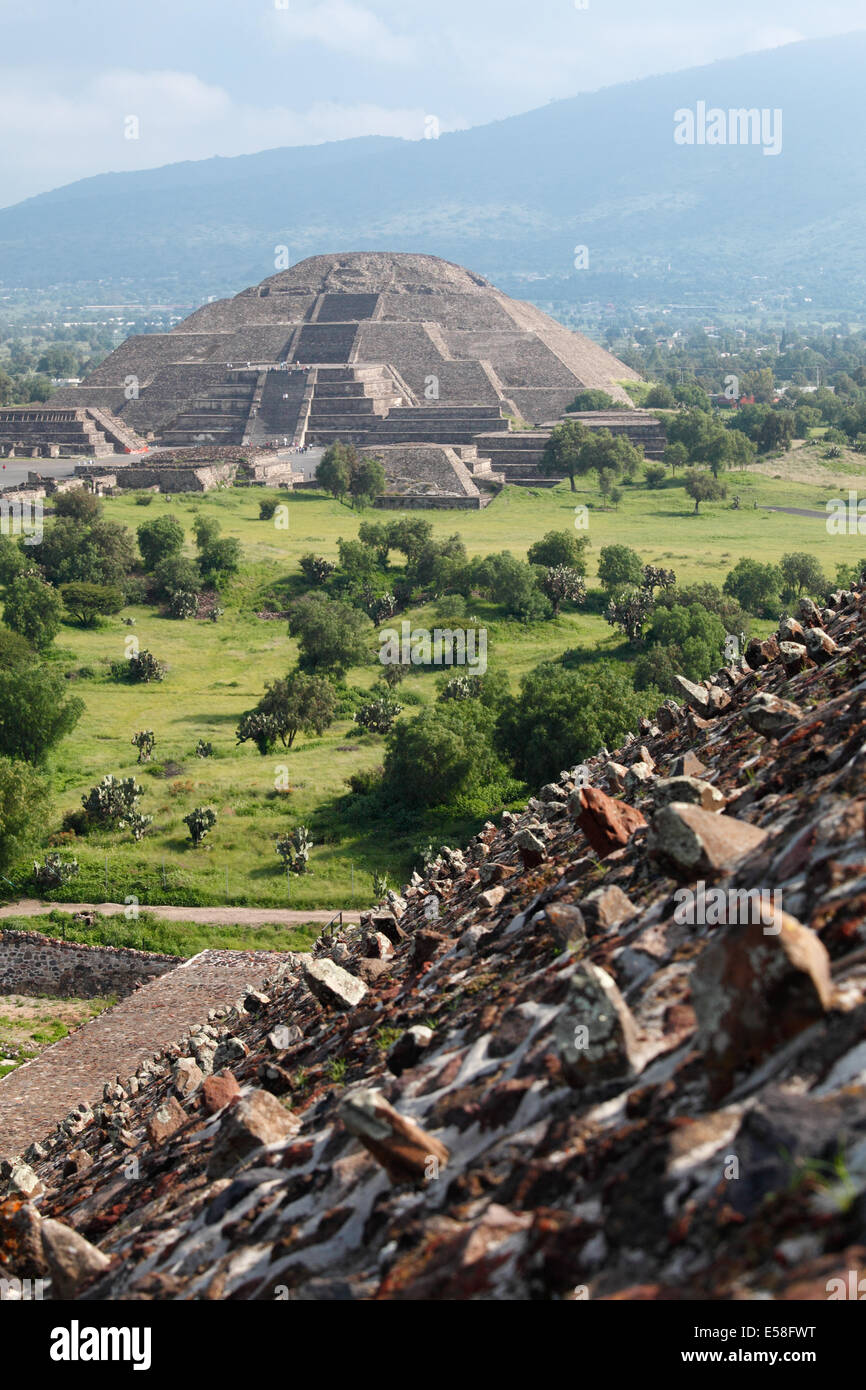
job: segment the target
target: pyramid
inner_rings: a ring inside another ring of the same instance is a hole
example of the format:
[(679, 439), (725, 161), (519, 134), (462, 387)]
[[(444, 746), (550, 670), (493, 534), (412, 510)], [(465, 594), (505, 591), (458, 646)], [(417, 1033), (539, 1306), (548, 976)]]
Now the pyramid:
[(336, 440), (380, 448), (421, 444), (471, 448), (476, 435), (508, 430), (508, 416), (532, 425), (559, 416), (583, 387), (601, 388), (628, 407), (630, 403), (620, 383), (638, 375), (598, 345), (570, 331), (533, 306), (505, 296), (482, 276), (430, 255), (353, 253), (310, 257), (229, 299), (207, 303), (167, 333), (131, 336), (78, 387), (61, 389), (51, 398), (50, 407), (96, 407), (109, 410), (140, 435), (168, 446), (284, 443), (326, 445)]

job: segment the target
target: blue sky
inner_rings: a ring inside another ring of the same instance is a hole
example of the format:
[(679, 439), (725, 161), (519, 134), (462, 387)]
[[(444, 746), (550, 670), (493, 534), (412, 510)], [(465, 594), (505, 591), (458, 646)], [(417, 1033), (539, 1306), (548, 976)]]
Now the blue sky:
[(0, 0), (0, 206), (87, 175), (373, 133), (420, 139), (428, 116), (436, 116), (443, 131), (481, 124), (590, 89), (804, 39), (844, 33), (866, 25), (862, 0), (661, 0), (555, 0), (171, 0), (9, 0)]

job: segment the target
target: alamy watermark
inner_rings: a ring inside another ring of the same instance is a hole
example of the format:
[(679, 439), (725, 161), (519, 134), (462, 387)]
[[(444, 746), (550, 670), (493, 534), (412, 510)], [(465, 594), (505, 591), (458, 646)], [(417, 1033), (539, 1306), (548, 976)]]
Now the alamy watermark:
[(414, 628), (409, 621), (402, 621), (400, 632), (395, 628), (382, 629), (379, 637), (380, 645), (379, 660), (383, 666), (400, 665), (406, 666), (467, 667), (477, 674), (484, 675), (487, 669), (487, 629), (436, 629)]
[(0, 502), (0, 534), (7, 536), (23, 536), (25, 545), (31, 546), (40, 544), (43, 538), (43, 502), (41, 498), (17, 498), (1, 497)]
[(829, 535), (866, 535), (866, 497), (860, 498), (857, 490), (849, 490), (847, 500), (840, 498), (828, 500), (825, 505), (828, 516), (826, 528)]
[(697, 146), (760, 145), (765, 156), (778, 156), (783, 150), (783, 113), (781, 108), (728, 108), (709, 107), (706, 101), (699, 100), (695, 109), (681, 108), (674, 112), (674, 143), (683, 146)]
[(707, 888), (705, 881), (699, 880), (695, 888), (680, 888), (674, 892), (675, 909), (674, 922), (680, 925), (763, 924), (763, 935), (779, 935), (781, 931), (782, 895), (781, 890)]

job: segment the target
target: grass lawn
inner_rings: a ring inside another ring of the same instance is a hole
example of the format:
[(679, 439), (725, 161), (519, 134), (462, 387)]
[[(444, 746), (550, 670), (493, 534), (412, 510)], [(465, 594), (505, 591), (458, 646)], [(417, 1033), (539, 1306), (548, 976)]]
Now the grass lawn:
[[(369, 826), (347, 829), (334, 808), (350, 774), (382, 763), (383, 741), (342, 720), (320, 738), (299, 737), (293, 750), (262, 759), (250, 743), (236, 748), (234, 731), (241, 713), (257, 702), (266, 681), (286, 673), (298, 656), (284, 620), (262, 621), (258, 609), (284, 609), (301, 587), (298, 560), (308, 550), (336, 560), (338, 539), (355, 537), (362, 516), (319, 494), (292, 494), (287, 529), (257, 519), (263, 491), (240, 489), (137, 505), (133, 496), (106, 500), (106, 516), (132, 528), (165, 512), (183, 521), (192, 553), (191, 525), (197, 515), (214, 515), (244, 547), (244, 572), (225, 592), (220, 621), (171, 620), (146, 607), (130, 608), (91, 631), (65, 625), (54, 644), (72, 667), (71, 687), (84, 699), (87, 712), (54, 756), (56, 822), (47, 830), (57, 834), (63, 813), (80, 806), (81, 796), (104, 774), (135, 775), (145, 789), (140, 808), (155, 820), (140, 844), (121, 834), (87, 836), (61, 846), (80, 860), (81, 872), (62, 895), (69, 901), (125, 901), (313, 907), (365, 907), (372, 901), (371, 870), (391, 870), (391, 882), (400, 885), (420, 844), (472, 832), (472, 825), (411, 826), (384, 841)], [(460, 532), (471, 555), (507, 549), (520, 556), (546, 531), (573, 527), (576, 503), (589, 505), (590, 587), (601, 546), (616, 543), (633, 546), (645, 561), (675, 569), (680, 582), (706, 580), (719, 584), (742, 555), (774, 561), (790, 550), (812, 551), (832, 578), (836, 563), (866, 556), (865, 538), (828, 536), (823, 520), (766, 512), (761, 504), (821, 510), (840, 488), (822, 480), (820, 458), (815, 458), (816, 482), (791, 481), (755, 471), (728, 475), (728, 494), (740, 493), (741, 509), (703, 504), (699, 516), (677, 481), (656, 490), (627, 486), (619, 510), (601, 510), (594, 485), (572, 495), (567, 483), (545, 490), (507, 488), (482, 512), (422, 512), (438, 537)], [(531, 628), (498, 617), (480, 601), (471, 610), (488, 625), (488, 664), (506, 671), (514, 689), (526, 671), (570, 647), (615, 654), (623, 641), (597, 613), (573, 612)], [(170, 667), (165, 682), (135, 687), (110, 680), (108, 664), (121, 659), (129, 632)], [(314, 826), (311, 874), (288, 881), (273, 847), (277, 834), (300, 821)], [(219, 822), (201, 847), (193, 850), (181, 817), (198, 804), (214, 806)], [(408, 714), (435, 697), (435, 675), (418, 673), (408, 676), (396, 695)], [(153, 729), (156, 739), (153, 762), (139, 767), (130, 740), (139, 729)], [(379, 675), (376, 664), (349, 672), (349, 684), (368, 689)], [(433, 627), (431, 607), (398, 616)], [(194, 755), (199, 738), (212, 742), (216, 756), (202, 760)], [(26, 865), (9, 875), (19, 888)], [(284, 768), (291, 790), (277, 789)]]

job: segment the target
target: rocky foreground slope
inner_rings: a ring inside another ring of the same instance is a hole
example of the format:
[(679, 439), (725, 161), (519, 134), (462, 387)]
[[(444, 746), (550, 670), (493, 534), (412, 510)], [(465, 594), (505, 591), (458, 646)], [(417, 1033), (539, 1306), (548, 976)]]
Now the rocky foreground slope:
[(83, 1104), (47, 1139), (1, 1169), (8, 1195), (0, 1207), (0, 1262), (6, 1275), (49, 1277), (51, 1295), (103, 1299), (460, 1299), (825, 1298), (866, 1261), (866, 839), (866, 591), (838, 593), (823, 612), (807, 601), (771, 640), (751, 643), (743, 662), (662, 707), (614, 756), (604, 753), (543, 789), (523, 813), (486, 826), (465, 850), (443, 852), (427, 877), (309, 957), (290, 956), (278, 976), (126, 1079), (107, 1085), (101, 1104)]

